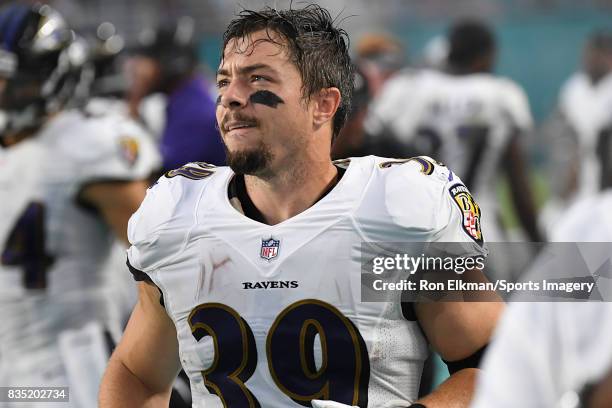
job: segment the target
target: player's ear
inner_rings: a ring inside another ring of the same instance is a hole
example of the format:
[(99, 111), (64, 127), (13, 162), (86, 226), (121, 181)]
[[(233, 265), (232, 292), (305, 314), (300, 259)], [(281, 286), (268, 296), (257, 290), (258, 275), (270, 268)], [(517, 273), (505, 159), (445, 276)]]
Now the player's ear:
[(339, 89), (335, 87), (323, 88), (319, 93), (315, 94), (312, 99), (314, 109), (313, 116), (313, 123), (315, 130), (332, 120), (339, 106), (341, 99), (341, 94)]

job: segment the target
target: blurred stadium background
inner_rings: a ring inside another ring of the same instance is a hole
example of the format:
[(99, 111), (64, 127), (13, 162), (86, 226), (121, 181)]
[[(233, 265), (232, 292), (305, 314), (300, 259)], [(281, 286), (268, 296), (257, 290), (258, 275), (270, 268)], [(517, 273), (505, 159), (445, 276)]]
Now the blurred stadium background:
[[(469, 0), (458, 2), (447, 0), (381, 0), (374, 2), (362, 0), (330, 0), (315, 2), (326, 7), (344, 20), (343, 24), (351, 36), (354, 45), (363, 33), (384, 31), (401, 38), (411, 63), (418, 61), (427, 42), (435, 36), (443, 34), (452, 20), (462, 17), (478, 17), (492, 23), (500, 42), (500, 51), (496, 72), (514, 79), (526, 89), (535, 119), (541, 121), (553, 110), (559, 86), (578, 66), (581, 50), (587, 35), (594, 30), (612, 26), (612, 0), (573, 1), (567, 0)], [(47, 2), (60, 11), (77, 31), (95, 27), (102, 21), (112, 21), (128, 43), (135, 42), (139, 33), (160, 23), (186, 15), (192, 16), (196, 22), (201, 60), (210, 68), (216, 68), (220, 38), (224, 27), (234, 14), (243, 7), (256, 8), (263, 5), (286, 6), (290, 1), (245, 0), (241, 1), (203, 0), (164, 1), (160, 0), (58, 0)], [(307, 3), (296, 1), (296, 5)]]

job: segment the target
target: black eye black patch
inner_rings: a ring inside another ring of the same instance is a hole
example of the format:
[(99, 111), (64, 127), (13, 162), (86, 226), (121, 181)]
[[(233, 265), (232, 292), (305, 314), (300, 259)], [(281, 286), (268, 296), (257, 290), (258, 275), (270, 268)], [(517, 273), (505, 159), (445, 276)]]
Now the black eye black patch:
[(273, 108), (277, 108), (278, 104), (284, 104), (284, 102), (279, 96), (272, 92), (267, 90), (259, 90), (250, 95), (249, 99), (251, 103), (255, 104), (256, 103), (262, 104), (269, 107)]

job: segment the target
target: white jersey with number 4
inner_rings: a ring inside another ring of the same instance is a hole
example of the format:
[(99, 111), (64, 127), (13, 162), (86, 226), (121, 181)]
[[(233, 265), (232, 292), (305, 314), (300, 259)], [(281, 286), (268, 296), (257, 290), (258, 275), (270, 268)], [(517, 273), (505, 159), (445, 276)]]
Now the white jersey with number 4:
[[(99, 182), (145, 180), (159, 164), (159, 158), (154, 146), (140, 127), (121, 116), (112, 114), (93, 117), (76, 110), (62, 112), (50, 119), (36, 135), (0, 152), (0, 189), (2, 197), (0, 228), (0, 249), (2, 256), (0, 267), (0, 386), (39, 386), (66, 385), (66, 367), (57, 338), (67, 330), (82, 328), (92, 322), (107, 319), (109, 294), (105, 289), (105, 278), (102, 271), (114, 239), (111, 230), (95, 210), (86, 208), (79, 201), (80, 192), (88, 185)], [(75, 394), (70, 394), (71, 405), (75, 407)]]
[(248, 218), (230, 204), (227, 190), (234, 174), (229, 168), (193, 163), (168, 173), (153, 187), (129, 224), (130, 248), (127, 255), (133, 273), (140, 279), (150, 279), (162, 290), (164, 307), (177, 329), (182, 366), (190, 378), (194, 407), (298, 407), (315, 399), (324, 399), (362, 407), (376, 407), (393, 402), (407, 407), (417, 396), (423, 362), (427, 355), (427, 343), (416, 322), (403, 316), (399, 293), (389, 295), (387, 302), (361, 302), (361, 242), (461, 242), (467, 256), (484, 254), (478, 221), (479, 209), (459, 179), (445, 167), (423, 157), (400, 161), (371, 156), (343, 161), (346, 171), (336, 186), (316, 204), (301, 213), (276, 225), (267, 225)]

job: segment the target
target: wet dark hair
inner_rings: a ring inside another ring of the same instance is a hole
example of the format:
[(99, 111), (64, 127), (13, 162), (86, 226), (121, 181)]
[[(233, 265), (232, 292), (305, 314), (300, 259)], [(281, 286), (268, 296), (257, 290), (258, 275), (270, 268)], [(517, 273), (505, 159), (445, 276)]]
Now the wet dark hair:
[(491, 29), (483, 22), (472, 20), (465, 20), (457, 23), (451, 27), (448, 37), (449, 39), (449, 49), (448, 62), (451, 66), (463, 68), (469, 67), (475, 60), (483, 56), (489, 55), (495, 51), (496, 44), (495, 37)]
[[(346, 31), (335, 26), (335, 22), (327, 10), (315, 4), (311, 4), (301, 9), (276, 10), (268, 7), (258, 11), (244, 10), (239, 13), (237, 18), (230, 22), (223, 36), (223, 51), (232, 39), (247, 37), (257, 31), (266, 30), (268, 34), (268, 40), (286, 48), (288, 56), (301, 74), (303, 85), (303, 96), (307, 99), (324, 88), (337, 87), (341, 94), (341, 101), (333, 120), (332, 140), (334, 140), (345, 123), (350, 109), (353, 89), (353, 67), (348, 53), (349, 39)], [(276, 35), (280, 36), (285, 41), (279, 43)]]

